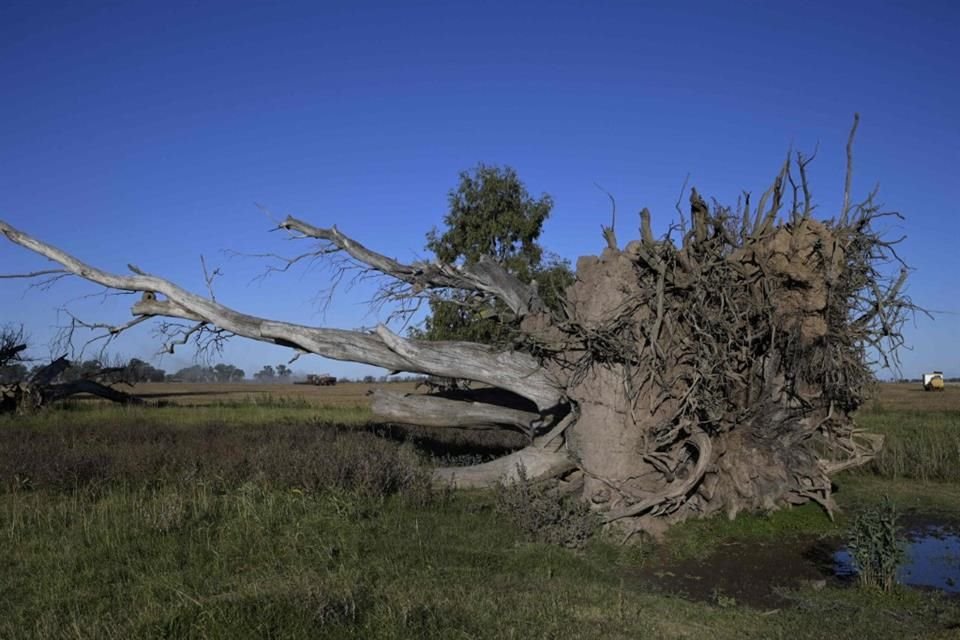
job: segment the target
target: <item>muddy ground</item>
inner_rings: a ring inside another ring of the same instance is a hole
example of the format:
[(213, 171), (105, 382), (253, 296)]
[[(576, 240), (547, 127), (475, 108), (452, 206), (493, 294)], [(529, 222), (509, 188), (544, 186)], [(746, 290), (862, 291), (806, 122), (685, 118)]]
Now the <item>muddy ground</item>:
[[(772, 541), (750, 541), (732, 540), (722, 543), (706, 558), (677, 558), (670, 555), (667, 547), (658, 548), (642, 567), (628, 571), (628, 580), (648, 589), (723, 606), (741, 605), (761, 609), (772, 609), (788, 605), (793, 591), (804, 588), (849, 587), (855, 584), (856, 576), (845, 548), (844, 535), (804, 535)], [(934, 589), (960, 597), (960, 522), (936, 514), (906, 513), (901, 521), (902, 533), (907, 551), (907, 559), (897, 580), (907, 588)]]

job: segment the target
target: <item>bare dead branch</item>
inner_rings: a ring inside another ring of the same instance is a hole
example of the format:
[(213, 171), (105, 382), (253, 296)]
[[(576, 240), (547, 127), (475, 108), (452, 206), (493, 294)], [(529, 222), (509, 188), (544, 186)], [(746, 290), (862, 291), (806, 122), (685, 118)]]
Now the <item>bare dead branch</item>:
[(216, 277), (222, 275), (222, 273), (219, 268), (214, 269), (212, 272), (208, 270), (204, 256), (201, 253), (200, 260), (205, 282), (210, 299), (215, 302), (216, 298), (213, 289), (213, 282)]
[[(279, 226), (298, 237), (322, 240), (345, 252), (359, 263), (411, 286), (414, 293), (433, 288), (450, 288), (480, 291), (500, 299), (518, 318), (541, 309), (542, 305), (535, 288), (525, 284), (506, 271), (491, 258), (485, 257), (475, 264), (459, 266), (436, 263), (421, 262), (408, 265), (373, 251), (345, 235), (334, 226), (328, 229), (316, 227), (300, 220), (289, 217)], [(330, 251), (324, 247), (321, 251)]]
[(645, 245), (652, 246), (654, 242), (654, 239), (651, 227), (651, 215), (649, 210), (645, 207), (640, 211), (641, 225), (641, 237), (642, 241)]
[(21, 274), (0, 274), (0, 279), (30, 279), (42, 276), (51, 275), (70, 275), (70, 272), (62, 269), (53, 269), (51, 270), (44, 270)]
[(806, 171), (807, 166), (816, 158), (819, 147), (819, 143), (814, 149), (813, 153), (808, 157), (804, 157), (802, 153), (798, 151), (796, 154), (796, 160), (800, 175), (804, 198), (804, 207), (802, 217), (804, 219), (808, 218), (813, 211), (813, 207), (810, 187)]
[(681, 237), (686, 237), (687, 232), (685, 218), (681, 206), (682, 201), (691, 175), (688, 173), (685, 178), (682, 185), (675, 205), (675, 209), (678, 215), (680, 227)]
[(609, 227), (601, 224), (602, 235), (609, 249), (618, 250), (618, 244), (615, 231), (616, 219), (616, 204), (615, 199), (612, 194), (607, 191), (597, 183), (593, 184), (608, 197), (611, 203), (611, 223)]
[(404, 340), (381, 325), (374, 334), (352, 331), (318, 328), (270, 320), (242, 313), (187, 291), (165, 279), (145, 274), (121, 276), (95, 268), (56, 248), (0, 222), (0, 231), (11, 241), (59, 263), (66, 269), (92, 282), (117, 290), (155, 293), (165, 296), (165, 300), (146, 297), (133, 306), (133, 315), (170, 317), (205, 323), (232, 334), (318, 354), (335, 359), (367, 363), (393, 370), (415, 372), (475, 380), (509, 390), (532, 400), (543, 410), (560, 403), (562, 395), (555, 382), (548, 379), (534, 358), (519, 352), (499, 352), (486, 346), (456, 342), (427, 343)]
[(841, 213), (840, 220), (841, 224), (846, 224), (850, 210), (853, 168), (853, 146), (860, 117), (858, 113), (854, 113), (853, 124), (850, 131), (846, 147), (846, 156), (847, 162), (846, 167), (844, 187), (843, 206)]

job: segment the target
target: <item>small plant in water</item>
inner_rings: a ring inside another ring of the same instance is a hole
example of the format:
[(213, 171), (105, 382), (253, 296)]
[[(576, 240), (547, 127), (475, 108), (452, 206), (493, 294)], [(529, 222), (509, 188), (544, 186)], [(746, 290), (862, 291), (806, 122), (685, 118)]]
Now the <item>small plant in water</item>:
[(904, 541), (899, 535), (899, 514), (895, 505), (886, 495), (879, 504), (866, 510), (855, 519), (848, 532), (848, 547), (861, 586), (878, 588), (886, 592), (891, 591), (895, 583), (897, 570), (905, 558)]

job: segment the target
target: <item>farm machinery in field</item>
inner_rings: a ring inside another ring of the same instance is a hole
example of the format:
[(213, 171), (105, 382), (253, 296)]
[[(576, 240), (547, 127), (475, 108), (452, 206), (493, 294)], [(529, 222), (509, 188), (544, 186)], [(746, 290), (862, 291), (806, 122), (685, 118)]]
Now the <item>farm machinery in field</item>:
[(302, 384), (318, 386), (335, 386), (337, 382), (337, 377), (327, 374), (308, 374), (303, 382), (297, 382), (297, 384)]
[(925, 391), (943, 391), (945, 385), (943, 373), (939, 371), (935, 371), (931, 373), (927, 373), (923, 375), (923, 387)]

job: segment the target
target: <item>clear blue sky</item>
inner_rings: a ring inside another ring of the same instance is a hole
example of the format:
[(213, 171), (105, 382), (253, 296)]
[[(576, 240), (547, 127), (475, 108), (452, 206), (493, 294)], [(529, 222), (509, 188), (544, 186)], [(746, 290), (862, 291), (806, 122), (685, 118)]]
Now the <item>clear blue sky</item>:
[[(440, 223), (458, 172), (480, 162), (513, 165), (532, 193), (550, 193), (557, 203), (541, 241), (567, 258), (600, 251), (600, 224), (609, 220), (609, 204), (594, 182), (617, 196), (618, 232), (622, 243), (636, 235), (638, 209), (649, 206), (659, 231), (674, 219), (674, 200), (687, 173), (701, 192), (732, 202), (741, 189), (764, 190), (789, 147), (820, 151), (811, 176), (822, 215), (838, 210), (842, 188), (845, 140), (854, 110), (863, 114), (857, 145), (855, 189), (861, 195), (879, 181), (882, 202), (908, 216), (891, 234), (907, 233), (902, 253), (915, 269), (909, 290), (916, 303), (945, 313), (908, 327), (904, 375), (935, 368), (960, 376), (959, 316), (960, 220), (954, 197), (960, 163), (960, 57), (956, 43), (960, 4), (953, 2), (680, 2), (372, 3), (350, 2), (6, 2), (0, 8), (0, 217), (97, 265), (122, 272), (128, 262), (202, 292), (199, 255), (223, 268), (217, 298), (245, 312), (348, 329), (378, 322), (364, 305), (369, 287), (342, 292), (324, 315), (315, 298), (328, 277), (324, 272), (301, 272), (251, 284), (262, 263), (225, 257), (223, 249), (245, 252), (297, 250), (268, 230), (272, 223), (255, 205), (331, 225), (399, 259), (422, 254), (425, 232)], [(22, 281), (0, 281), (0, 320), (26, 324), (43, 356), (62, 302), (98, 290), (75, 282), (30, 292)], [(287, 359), (285, 350), (237, 339), (224, 358), (250, 371)], [(128, 299), (80, 299), (73, 306), (86, 317), (116, 321), (127, 317)], [(42, 268), (45, 263), (11, 244), (0, 245), (0, 273)], [(115, 352), (148, 359), (158, 345), (145, 328), (117, 342)], [(302, 358), (294, 368), (354, 375), (368, 371), (362, 367)], [(188, 351), (160, 362), (168, 370), (191, 363)]]

